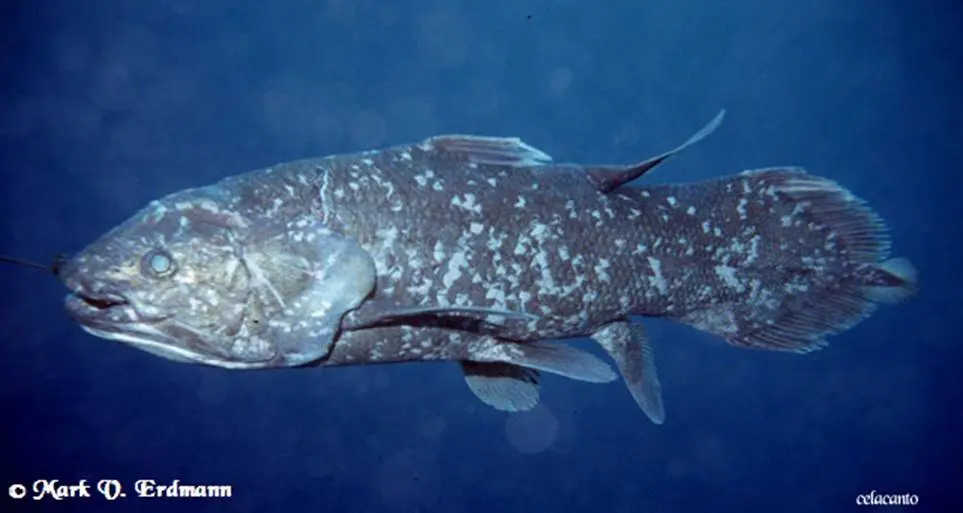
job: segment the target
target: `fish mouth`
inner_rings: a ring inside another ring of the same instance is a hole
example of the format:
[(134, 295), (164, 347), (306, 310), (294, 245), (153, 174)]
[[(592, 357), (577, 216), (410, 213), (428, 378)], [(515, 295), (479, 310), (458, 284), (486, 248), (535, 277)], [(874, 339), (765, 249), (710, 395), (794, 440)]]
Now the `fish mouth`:
[(93, 295), (80, 291), (74, 291), (67, 295), (65, 302), (69, 314), (82, 324), (92, 323), (97, 324), (105, 321), (127, 319), (133, 310), (129, 302), (121, 296), (116, 294), (105, 294)]
[(125, 343), (160, 357), (184, 363), (207, 363), (208, 359), (205, 355), (180, 344), (166, 332), (164, 321), (171, 319), (171, 316), (150, 316), (138, 309), (135, 304), (120, 294), (109, 291), (98, 291), (96, 296), (82, 289), (70, 292), (65, 299), (65, 305), (69, 315), (78, 323), (83, 330), (96, 337)]
[(66, 310), (81, 325), (104, 328), (109, 326), (113, 326), (136, 323), (153, 323), (163, 320), (163, 317), (151, 317), (144, 315), (123, 295), (109, 291), (100, 291), (94, 294), (81, 290), (75, 290), (68, 294), (65, 300)]
[(91, 308), (100, 311), (107, 310), (114, 307), (129, 305), (128, 301), (124, 298), (118, 295), (107, 295), (100, 297), (86, 295), (79, 293), (74, 293), (78, 298)]

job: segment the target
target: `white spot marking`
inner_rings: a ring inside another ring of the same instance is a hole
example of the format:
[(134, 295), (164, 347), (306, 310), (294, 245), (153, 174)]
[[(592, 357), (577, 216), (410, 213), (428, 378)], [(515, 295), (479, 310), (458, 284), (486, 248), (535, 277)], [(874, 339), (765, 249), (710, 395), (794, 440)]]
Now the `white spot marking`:
[(475, 195), (470, 193), (464, 194), (464, 199), (458, 196), (454, 196), (451, 201), (451, 204), (456, 207), (475, 213), (480, 214), (482, 210), (480, 205), (476, 201)]
[(738, 292), (743, 292), (745, 288), (741, 280), (736, 275), (736, 269), (730, 266), (724, 265), (715, 266), (715, 273), (726, 285), (734, 289)]
[(667, 283), (661, 272), (661, 261), (652, 257), (648, 257), (648, 261), (653, 272), (654, 276), (650, 278), (650, 283), (656, 287), (660, 294), (665, 295), (668, 289)]
[(461, 268), (465, 267), (466, 269), (468, 262), (466, 256), (466, 252), (463, 250), (453, 254), (448, 262), (448, 269), (442, 280), (444, 286), (446, 290), (450, 289), (453, 285), (462, 275)]

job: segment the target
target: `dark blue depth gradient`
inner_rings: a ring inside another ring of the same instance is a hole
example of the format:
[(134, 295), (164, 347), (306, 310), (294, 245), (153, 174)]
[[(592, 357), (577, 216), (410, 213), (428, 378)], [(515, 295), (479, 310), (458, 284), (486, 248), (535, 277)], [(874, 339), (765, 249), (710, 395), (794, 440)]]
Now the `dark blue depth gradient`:
[[(963, 207), (962, 15), (959, 2), (884, 0), (780, 2), (768, 0), (694, 1), (455, 1), (297, 0), (265, 1), (5, 0), (0, 2), (0, 196), (0, 254), (46, 260), (61, 251), (76, 251), (155, 197), (276, 162), (382, 146), (449, 132), (517, 136), (567, 162), (631, 162), (671, 148), (725, 107), (729, 114), (719, 132), (647, 178), (653, 182), (702, 179), (751, 168), (790, 164), (838, 180), (869, 201), (891, 225), (895, 254), (909, 257), (921, 271), (922, 294), (910, 303), (887, 307), (816, 354), (801, 356), (741, 350), (677, 325), (650, 321), (667, 405), (667, 424), (650, 425), (620, 382), (601, 386), (545, 377), (542, 408), (512, 417), (477, 402), (451, 363), (316, 370), (237, 372), (179, 364), (85, 334), (64, 314), (61, 285), (30, 269), (0, 266), (1, 511), (516, 512), (855, 512), (857, 494), (917, 493), (919, 506), (882, 511), (953, 511), (961, 504), (961, 345), (963, 341)], [(128, 487), (127, 499), (10, 500), (6, 487), (39, 479), (118, 479)], [(229, 500), (151, 500), (132, 497), (135, 479), (234, 486)]]

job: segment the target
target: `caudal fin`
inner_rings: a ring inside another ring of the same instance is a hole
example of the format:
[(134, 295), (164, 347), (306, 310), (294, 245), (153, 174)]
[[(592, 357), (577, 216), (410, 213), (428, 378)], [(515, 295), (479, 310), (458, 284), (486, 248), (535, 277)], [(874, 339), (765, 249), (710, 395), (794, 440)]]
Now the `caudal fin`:
[(890, 304), (895, 304), (909, 299), (919, 292), (918, 272), (909, 260), (905, 258), (894, 258), (877, 265), (874, 269), (879, 281), (871, 281), (872, 285), (864, 286), (864, 292), (867, 298), (876, 302)]
[(700, 186), (709, 218), (707, 226), (721, 226), (732, 241), (726, 251), (717, 252), (708, 277), (707, 290), (721, 291), (714, 298), (677, 316), (678, 320), (722, 337), (735, 346), (808, 353), (825, 345), (825, 337), (849, 329), (872, 313), (878, 302), (894, 303), (912, 296), (918, 289), (917, 273), (908, 260), (900, 258), (887, 260), (890, 246), (884, 223), (864, 202), (833, 181), (811, 175), (800, 169), (785, 168), (753, 171)]

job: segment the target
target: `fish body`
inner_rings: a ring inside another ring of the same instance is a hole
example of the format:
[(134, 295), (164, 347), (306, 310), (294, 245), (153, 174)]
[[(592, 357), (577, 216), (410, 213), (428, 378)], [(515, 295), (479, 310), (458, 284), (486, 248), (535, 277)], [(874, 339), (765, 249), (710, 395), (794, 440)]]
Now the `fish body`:
[(241, 369), (385, 363), (430, 360), (458, 361), (470, 388), (483, 402), (508, 412), (529, 409), (538, 402), (540, 371), (598, 384), (618, 378), (606, 362), (557, 340), (591, 336), (610, 354), (636, 402), (655, 423), (665, 416), (651, 344), (636, 316), (668, 318), (716, 335), (737, 346), (806, 353), (823, 346), (825, 336), (844, 331), (871, 313), (877, 302), (899, 302), (917, 290), (915, 270), (905, 259), (888, 260), (889, 243), (881, 219), (839, 184), (795, 168), (760, 169), (698, 183), (630, 186), (626, 185), (717, 128), (721, 115), (679, 148), (631, 166), (557, 164), (545, 153), (514, 138), (447, 135), (379, 150), (285, 163), (227, 178), (213, 185), (178, 192), (154, 202), (67, 262), (59, 273), (69, 290), (67, 310), (87, 331), (181, 361)]

